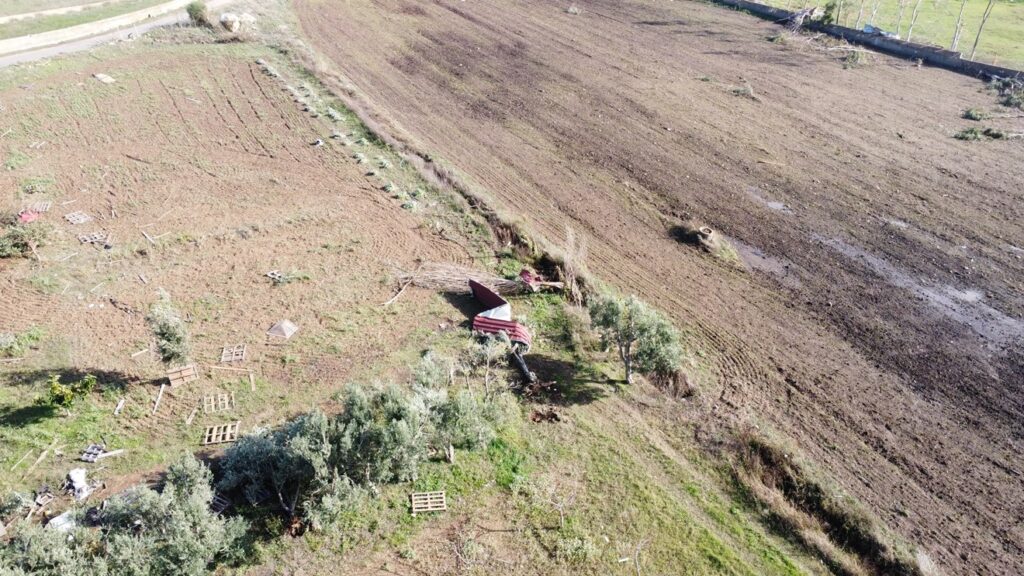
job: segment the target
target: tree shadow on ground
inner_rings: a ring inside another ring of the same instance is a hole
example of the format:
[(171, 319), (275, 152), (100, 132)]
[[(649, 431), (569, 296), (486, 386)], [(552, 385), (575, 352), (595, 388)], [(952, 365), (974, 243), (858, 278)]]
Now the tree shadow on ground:
[(67, 384), (78, 381), (89, 375), (95, 376), (97, 380), (97, 391), (102, 392), (110, 390), (117, 391), (123, 391), (130, 385), (148, 384), (150, 381), (118, 371), (101, 370), (74, 368), (63, 368), (61, 369), (45, 369), (18, 371), (0, 375), (0, 385), (19, 386), (31, 386), (44, 384), (51, 376), (58, 375), (62, 383)]
[(602, 380), (594, 375), (580, 371), (574, 362), (539, 354), (529, 354), (524, 358), (531, 371), (535, 373), (540, 384), (521, 388), (523, 396), (533, 401), (561, 406), (585, 405), (605, 397), (609, 391), (602, 385)]
[(55, 406), (34, 404), (29, 406), (15, 407), (7, 406), (0, 408), (0, 427), (16, 428), (20, 428), (36, 424), (52, 417), (56, 412)]

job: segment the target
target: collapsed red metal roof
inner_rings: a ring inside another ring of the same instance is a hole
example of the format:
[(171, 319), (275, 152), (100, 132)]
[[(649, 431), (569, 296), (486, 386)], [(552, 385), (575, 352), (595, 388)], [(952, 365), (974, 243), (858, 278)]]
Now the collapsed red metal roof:
[(521, 344), (528, 350), (532, 342), (532, 337), (527, 328), (511, 319), (511, 312), (509, 303), (501, 296), (486, 286), (473, 280), (469, 280), (469, 285), (472, 295), (486, 307), (485, 311), (475, 316), (472, 325), (473, 331), (488, 334), (496, 334), (505, 333), (513, 343)]

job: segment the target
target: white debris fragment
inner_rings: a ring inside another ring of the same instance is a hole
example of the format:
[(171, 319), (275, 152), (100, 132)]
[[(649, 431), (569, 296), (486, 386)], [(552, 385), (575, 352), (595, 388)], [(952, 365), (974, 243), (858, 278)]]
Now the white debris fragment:
[(112, 84), (116, 82), (116, 80), (110, 76), (102, 73), (97, 73), (92, 76), (96, 79), (105, 84)]

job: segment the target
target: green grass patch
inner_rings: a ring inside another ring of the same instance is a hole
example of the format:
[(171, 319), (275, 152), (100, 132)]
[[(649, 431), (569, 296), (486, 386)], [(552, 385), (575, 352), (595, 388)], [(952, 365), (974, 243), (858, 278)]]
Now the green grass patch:
[(4, 168), (9, 171), (17, 170), (31, 161), (31, 157), (26, 154), (25, 153), (15, 149), (11, 149), (8, 154), (4, 162)]
[(55, 182), (53, 178), (47, 177), (31, 177), (19, 180), (19, 188), (22, 193), (28, 195), (46, 193), (50, 191)]

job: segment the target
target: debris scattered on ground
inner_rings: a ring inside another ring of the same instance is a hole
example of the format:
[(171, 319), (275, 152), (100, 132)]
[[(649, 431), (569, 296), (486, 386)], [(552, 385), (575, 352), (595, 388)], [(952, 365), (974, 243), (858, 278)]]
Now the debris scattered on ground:
[(90, 483), (87, 479), (87, 471), (83, 468), (76, 468), (68, 472), (67, 479), (66, 488), (69, 493), (72, 494), (77, 501), (81, 501), (87, 498), (96, 488), (98, 484)]
[(519, 275), (519, 278), (531, 291), (536, 292), (543, 288), (554, 288), (560, 290), (564, 289), (564, 282), (559, 282), (547, 281), (541, 276), (527, 269), (522, 269)]
[(112, 84), (116, 82), (116, 80), (110, 76), (106, 74), (101, 73), (97, 73), (92, 76), (96, 79), (105, 84)]
[(506, 334), (512, 343), (520, 345), (524, 350), (528, 350), (532, 342), (532, 337), (526, 327), (512, 320), (511, 305), (495, 291), (484, 285), (474, 280), (469, 280), (468, 285), (474, 298), (482, 304), (486, 309), (474, 317), (472, 327), (475, 332), (486, 334)]
[(531, 420), (536, 423), (544, 422), (551, 423), (560, 422), (561, 418), (553, 408), (549, 408), (545, 410), (534, 410), (531, 415)]
[(55, 496), (50, 489), (49, 486), (43, 486), (36, 492), (36, 496), (34, 500), (35, 505), (41, 508), (45, 506), (54, 500)]
[(286, 340), (290, 339), (299, 329), (299, 327), (289, 320), (285, 319), (274, 324), (266, 333), (269, 337), (280, 338)]
[[(311, 143), (312, 146), (317, 147), (321, 147), (325, 144), (323, 140), (322, 139), (318, 139)], [(308, 109), (305, 111), (309, 111)]]
[(236, 33), (240, 30), (242, 22), (238, 15), (231, 13), (223, 13), (220, 17), (220, 23), (223, 28), (229, 32)]
[(39, 218), (40, 214), (37, 212), (30, 210), (24, 210), (19, 213), (18, 218), (19, 223), (25, 224), (30, 223), (35, 221)]
[(69, 510), (51, 519), (46, 525), (46, 527), (61, 532), (68, 532), (74, 529), (77, 525), (73, 517), (73, 510)]
[(28, 205), (23, 211), (28, 211), (35, 212), (40, 214), (48, 212), (52, 206), (52, 201), (37, 201), (39, 202), (34, 202)]
[[(155, 415), (157, 412), (166, 386), (165, 384), (161, 384), (152, 412)], [(173, 382), (171, 386), (174, 386)]]

